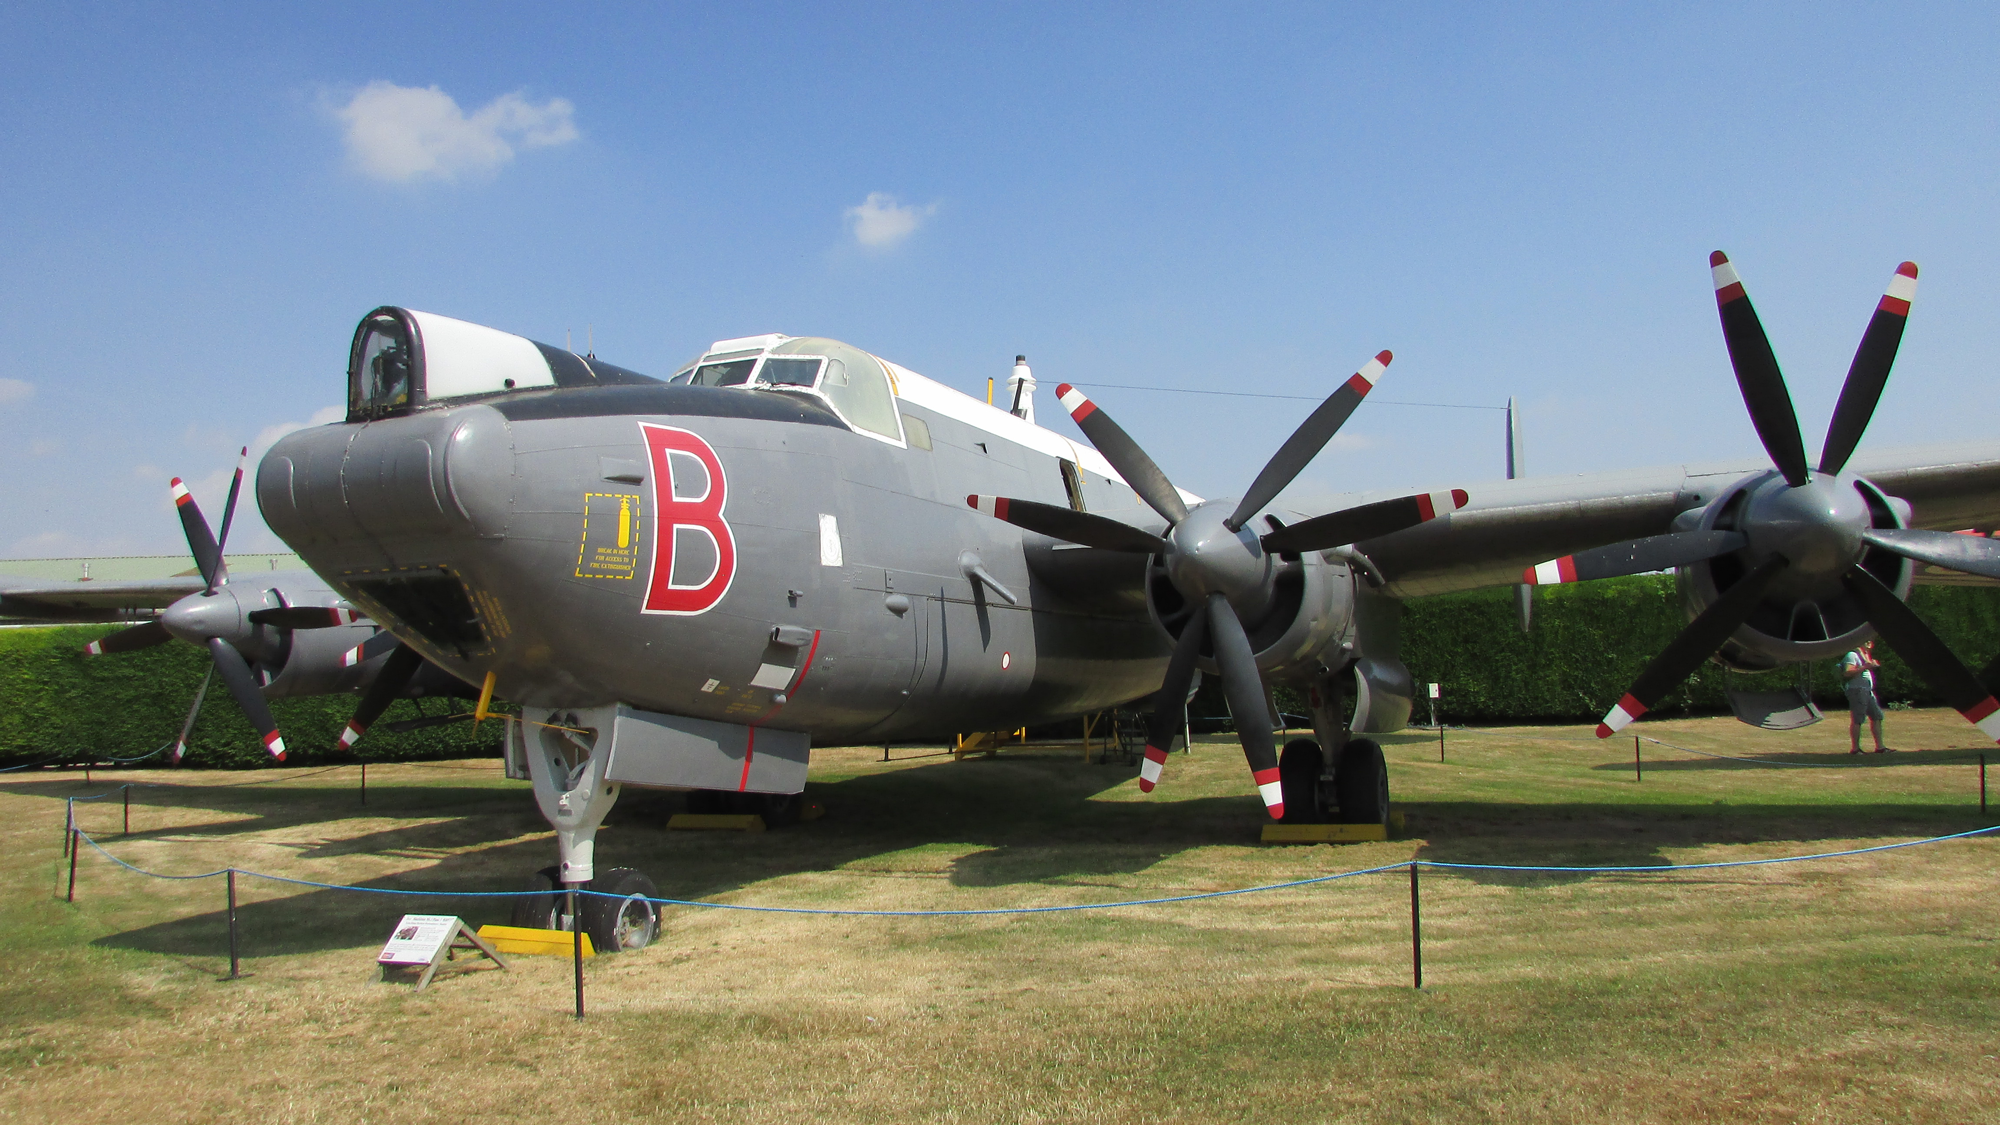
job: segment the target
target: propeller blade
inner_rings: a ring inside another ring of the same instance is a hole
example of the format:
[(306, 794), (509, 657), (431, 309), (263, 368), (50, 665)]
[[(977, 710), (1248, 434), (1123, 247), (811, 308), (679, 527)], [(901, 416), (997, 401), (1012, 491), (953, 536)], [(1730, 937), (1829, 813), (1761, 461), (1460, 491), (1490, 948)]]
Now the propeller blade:
[(1820, 473), (1839, 473), (1855, 449), (1873, 414), (1888, 377), (1907, 323), (1907, 318), (1916, 292), (1918, 269), (1912, 261), (1900, 263), (1865, 331), (1845, 381), (1831, 420), (1819, 464)]
[(1747, 540), (1739, 532), (1710, 530), (1662, 534), (1588, 550), (1538, 564), (1523, 571), (1523, 582), (1530, 585), (1579, 582), (1665, 570), (1718, 556), (1742, 548)]
[(1127, 524), (1104, 517), (1057, 506), (1023, 500), (973, 494), (967, 497), (968, 505), (982, 513), (1031, 531), (1072, 542), (1108, 550), (1145, 554), (1164, 553), (1168, 546), (1163, 539)]
[(1423, 523), (1463, 507), (1470, 499), (1465, 489), (1454, 490), (1392, 498), (1314, 517), (1266, 534), (1259, 540), (1267, 553), (1282, 554), (1326, 550), (1379, 537)]
[(191, 707), (179, 736), (170, 751), (167, 759), (169, 764), (178, 764), (184, 756), (192, 729), (204, 703), (205, 697), (215, 673), (215, 665), (211, 663)]
[(164, 626), (156, 619), (103, 636), (85, 646), (84, 652), (91, 656), (133, 651), (165, 643), (172, 638)]
[(1327, 398), (1296, 430), (1264, 466), (1224, 525), (1231, 531), (1236, 531), (1283, 490), (1317, 455), (1373, 388), (1393, 357), (1389, 350), (1380, 352)]
[(1756, 432), (1776, 467), (1794, 488), (1807, 482), (1806, 458), (1793, 405), (1768, 339), (1738, 275), (1722, 251), (1711, 254), (1712, 273), (1723, 332), (1738, 384)]
[(192, 495), (182, 480), (177, 477), (171, 480), (172, 493), (190, 549), (201, 575), (212, 592), (219, 583), (220, 573), (220, 551), (207, 523)]
[(1865, 603), (1870, 623), (1882, 639), (1955, 709), (1989, 738), (2000, 743), (2000, 701), (1977, 679), (1920, 617), (1879, 580), (1859, 566), (1851, 567), (1842, 577), (1843, 584)]
[(1195, 666), (1208, 630), (1208, 614), (1196, 613), (1188, 621), (1176, 645), (1160, 689), (1155, 694), (1147, 731), (1147, 741), (1139, 782), (1141, 792), (1150, 792), (1158, 782), (1173, 738), (1181, 724), (1179, 720), (1184, 713), (1189, 685), (1196, 670)]
[(338, 747), (343, 750), (351, 749), (379, 717), (401, 694), (423, 663), (423, 658), (410, 646), (398, 644), (376, 676), (339, 738)]
[(440, 716), (434, 716), (398, 721), (387, 724), (387, 729), (396, 733), (405, 733), (411, 731), (476, 719), (476, 712), (469, 711)]
[(1269, 705), (1247, 636), (1236, 614), (1222, 593), (1208, 595), (1208, 609), (1216, 659), (1222, 674), (1225, 695), (1258, 792), (1272, 820), (1280, 820), (1285, 815), (1275, 744), (1270, 728)]
[(1915, 529), (1877, 529), (1862, 532), (1862, 539), (1868, 543), (1909, 559), (1984, 577), (2000, 578), (2000, 542), (1981, 536)]
[(211, 584), (210, 593), (228, 578), (225, 549), (244, 474), (248, 446), (241, 448), (238, 462), (227, 497), (220, 532), (217, 538), (218, 569), (216, 578)]
[(1783, 556), (1774, 554), (1729, 589), (1690, 623), (1642, 672), (1632, 687), (1596, 728), (1596, 737), (1607, 738), (1636, 720), (1687, 679), (1700, 664), (1714, 653), (1745, 620), (1773, 579), (1789, 564)]
[(342, 667), (351, 667), (391, 651), (400, 643), (394, 635), (386, 631), (379, 631), (373, 636), (342, 655)]
[(208, 644), (214, 663), (231, 695), (256, 727), (268, 752), (278, 761), (284, 761), (287, 752), (276, 723), (249, 667), (240, 654), (222, 638), (210, 637)]
[(1172, 524), (1179, 524), (1187, 515), (1184, 502), (1164, 474), (1138, 444), (1090, 400), (1069, 384), (1063, 383), (1056, 388), (1060, 402), (1097, 449), (1144, 501)]
[(331, 607), (317, 607), (301, 606), (256, 610), (247, 615), (251, 623), (290, 629), (317, 629), (349, 625), (366, 619), (367, 615), (350, 605), (343, 604)]

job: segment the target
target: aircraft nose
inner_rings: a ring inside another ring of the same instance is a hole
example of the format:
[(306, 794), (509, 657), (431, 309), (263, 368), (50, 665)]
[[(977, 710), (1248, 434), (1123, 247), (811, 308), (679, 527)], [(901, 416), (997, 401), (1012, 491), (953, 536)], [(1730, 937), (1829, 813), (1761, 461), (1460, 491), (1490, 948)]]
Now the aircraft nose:
[(240, 602), (227, 586), (212, 595), (204, 592), (187, 596), (174, 603), (163, 612), (160, 619), (162, 626), (175, 637), (193, 644), (204, 646), (210, 637), (234, 638), (246, 632), (246, 619)]

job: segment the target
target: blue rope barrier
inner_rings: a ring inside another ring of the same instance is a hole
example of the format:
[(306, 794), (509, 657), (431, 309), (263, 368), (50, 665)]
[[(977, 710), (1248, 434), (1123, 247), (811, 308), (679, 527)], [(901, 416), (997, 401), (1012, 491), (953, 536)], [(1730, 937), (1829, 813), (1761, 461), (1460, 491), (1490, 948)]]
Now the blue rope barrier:
[[(654, 904), (756, 912), (863, 917), (947, 917), (1038, 914), (1113, 909), (1206, 900), (1308, 886), (1370, 874), (1421, 867), (1445, 870), (1492, 871), (1561, 874), (1651, 874), (1820, 861), (1935, 844), (2000, 832), (2000, 825), (1930, 838), (1806, 855), (1686, 864), (1573, 866), (1470, 864), (1414, 858), (1390, 864), (1244, 888), (1113, 902), (1048, 906), (937, 910), (880, 910), (765, 906), (653, 897), (646, 898)], [(326, 883), (230, 868), (192, 875), (170, 875), (144, 870), (113, 855), (88, 834), (78, 829), (77, 836), (120, 867), (155, 879), (200, 880), (235, 872), (268, 881), (335, 891), (422, 897), (515, 898), (543, 895), (551, 891), (482, 892), (409, 890)], [(578, 894), (620, 900), (631, 897), (580, 889)]]
[[(135, 757), (121, 758), (110, 756), (90, 756), (87, 761), (94, 764), (119, 765), (130, 764), (150, 759), (162, 753), (173, 744), (165, 743), (153, 751)], [(38, 761), (0, 768), (0, 774), (55, 764), (71, 764), (86, 760), (72, 754), (55, 756)]]

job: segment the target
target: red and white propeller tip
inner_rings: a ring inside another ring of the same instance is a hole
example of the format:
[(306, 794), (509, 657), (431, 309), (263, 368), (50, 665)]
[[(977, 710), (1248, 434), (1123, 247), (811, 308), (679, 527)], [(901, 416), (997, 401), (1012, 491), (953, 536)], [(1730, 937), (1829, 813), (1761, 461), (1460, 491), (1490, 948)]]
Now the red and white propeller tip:
[(1546, 561), (1524, 569), (1522, 580), (1524, 584), (1532, 585), (1569, 583), (1577, 581), (1576, 569), (1573, 555), (1568, 555), (1557, 559)]
[(1392, 352), (1385, 349), (1377, 354), (1372, 360), (1351, 376), (1346, 385), (1364, 397), (1372, 389), (1393, 359)]
[(1991, 739), (2000, 744), (2000, 701), (1989, 695), (1985, 699), (1969, 708), (1962, 709), (1959, 713)]
[(350, 720), (346, 725), (338, 739), (338, 748), (342, 750), (349, 749), (358, 742), (365, 733), (367, 727)]
[(1421, 494), (1415, 497), (1422, 522), (1428, 522), (1442, 515), (1446, 515), (1466, 505), (1469, 501), (1469, 493), (1461, 488), (1452, 490)]
[(267, 750), (275, 760), (282, 762), (286, 759), (287, 751), (279, 731), (274, 729), (264, 736), (263, 740)]
[(967, 497), (968, 506), (988, 516), (1003, 520), (1007, 518), (1009, 506), (1009, 499), (1005, 497), (972, 494)]
[(1282, 820), (1284, 813), (1284, 804), (1279, 770), (1275, 768), (1254, 771), (1253, 776), (1260, 797), (1263, 801), (1272, 820)]
[(1878, 311), (1886, 312), (1907, 318), (1916, 292), (1918, 268), (1914, 262), (1905, 261), (1899, 265), (1878, 305)]
[(1596, 729), (1596, 736), (1601, 739), (1606, 738), (1622, 730), (1647, 712), (1648, 708), (1628, 693), (1608, 713)]
[(176, 477), (171, 479), (170, 486), (173, 499), (177, 507), (184, 506), (192, 502), (193, 498), (190, 491), (181, 478)]
[(1739, 275), (1725, 254), (1720, 250), (1712, 252), (1710, 260), (1713, 280), (1718, 306), (1725, 306), (1736, 300), (1744, 298), (1746, 294)]
[(1088, 398), (1068, 383), (1060, 383), (1057, 388), (1057, 395), (1062, 406), (1071, 416), (1073, 420), (1080, 423), (1097, 409)]
[(1162, 774), (1167, 753), (1164, 749), (1148, 744), (1145, 749), (1139, 780), (1139, 788), (1142, 793), (1150, 793), (1156, 786)]

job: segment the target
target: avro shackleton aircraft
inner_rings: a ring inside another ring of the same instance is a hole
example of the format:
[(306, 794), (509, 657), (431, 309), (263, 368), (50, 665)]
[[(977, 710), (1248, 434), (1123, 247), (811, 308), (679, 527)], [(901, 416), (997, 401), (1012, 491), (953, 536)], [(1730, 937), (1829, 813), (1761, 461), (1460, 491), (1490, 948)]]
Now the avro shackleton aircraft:
[[(1718, 255), (1718, 297), (1737, 379), (1777, 470), (1741, 464), (1507, 482), (1381, 498), (1363, 496), (1327, 515), (1275, 510), (1271, 503), (1358, 405), (1391, 360), (1386, 351), (1337, 386), (1238, 499), (1203, 500), (1178, 489), (1104, 411), (1067, 385), (1058, 394), (1094, 450), (1032, 424), (1032, 376), (1017, 368), (1013, 411), (995, 408), (840, 341), (774, 335), (721, 340), (664, 382), (466, 321), (387, 306), (368, 314), (352, 339), (347, 420), (287, 435), (260, 462), (255, 491), (265, 519), (343, 599), (400, 641), (349, 733), (355, 738), (423, 661), (522, 705), (509, 729), (508, 772), (528, 778), (557, 833), (559, 862), (531, 885), (585, 884), (621, 897), (651, 893), (643, 874), (594, 867), (594, 833), (623, 785), (759, 794), (780, 815), (805, 784), (808, 747), (1014, 727), (1157, 697), (1142, 787), (1152, 788), (1195, 668), (1221, 675), (1258, 792), (1273, 817), (1382, 822), (1389, 804), (1381, 750), (1361, 734), (1400, 729), (1411, 708), (1411, 678), (1397, 656), (1399, 597), (1496, 584), (1679, 568), (1693, 623), (1613, 712), (1612, 726), (1639, 714), (1712, 653), (1741, 668), (1822, 657), (1876, 629), (1976, 721), (1994, 701), (1903, 605), (1915, 559), (2000, 576), (1993, 544), (1938, 532), (2000, 522), (2000, 442), (1848, 460), (1886, 379), (1914, 284), (1914, 266), (1899, 272), (1863, 342), (1817, 471), (1807, 469), (1783, 382), (1739, 284)], [(658, 922), (642, 899), (592, 898), (583, 924), (614, 949), (648, 942)], [(1297, 684), (1311, 703), (1316, 737), (1275, 748), (1266, 683)], [(552, 923), (553, 893), (524, 909), (523, 921)]]

